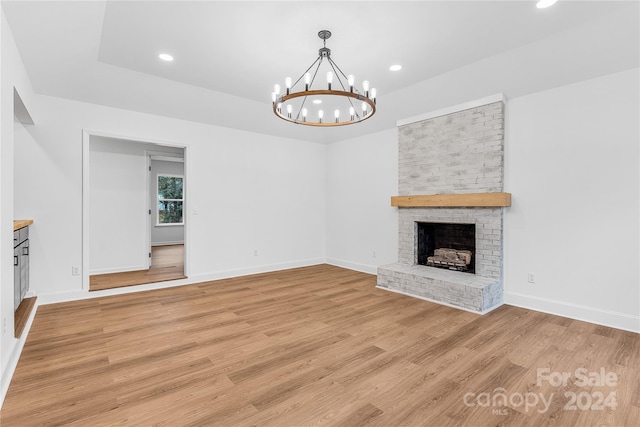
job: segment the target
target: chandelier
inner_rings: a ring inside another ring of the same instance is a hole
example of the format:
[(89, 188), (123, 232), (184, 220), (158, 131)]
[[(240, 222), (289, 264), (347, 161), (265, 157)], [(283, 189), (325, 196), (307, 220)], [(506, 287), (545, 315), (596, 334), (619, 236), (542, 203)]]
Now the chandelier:
[[(369, 81), (362, 81), (362, 93), (355, 86), (355, 77), (351, 75), (345, 75), (339, 67), (331, 58), (331, 50), (326, 47), (326, 40), (331, 37), (331, 31), (323, 30), (318, 33), (318, 37), (323, 40), (323, 47), (319, 49), (319, 56), (295, 82), (288, 76), (285, 80), (284, 92), (281, 94), (281, 86), (276, 84), (272, 93), (272, 105), (274, 114), (280, 118), (289, 122), (312, 126), (342, 126), (361, 122), (376, 114), (376, 88), (369, 89)], [(326, 87), (321, 83), (316, 84), (316, 89), (313, 85), (323, 63), (330, 70), (326, 72)]]

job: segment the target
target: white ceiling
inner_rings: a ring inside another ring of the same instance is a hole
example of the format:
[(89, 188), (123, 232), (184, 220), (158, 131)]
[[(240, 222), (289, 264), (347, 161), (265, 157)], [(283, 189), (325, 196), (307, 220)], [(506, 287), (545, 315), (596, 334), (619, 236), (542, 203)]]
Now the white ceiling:
[[(638, 1), (572, 1), (562, 0), (554, 6), (540, 11), (533, 1), (254, 1), (43, 1), (2, 1), (2, 6), (36, 93), (317, 142), (329, 142), (392, 127), (396, 120), (500, 92), (510, 97), (638, 66)], [(332, 50), (332, 57), (345, 72), (370, 81), (378, 90), (378, 114), (363, 124), (336, 129), (323, 129), (292, 125), (277, 119), (271, 112), (271, 92), (274, 83), (284, 84), (284, 76), (299, 77), (316, 58), (322, 43), (316, 32), (327, 28), (334, 34), (327, 44)], [(160, 61), (156, 55), (169, 51), (176, 59), (171, 63)], [(391, 64), (400, 63), (405, 68), (396, 74), (387, 69)]]

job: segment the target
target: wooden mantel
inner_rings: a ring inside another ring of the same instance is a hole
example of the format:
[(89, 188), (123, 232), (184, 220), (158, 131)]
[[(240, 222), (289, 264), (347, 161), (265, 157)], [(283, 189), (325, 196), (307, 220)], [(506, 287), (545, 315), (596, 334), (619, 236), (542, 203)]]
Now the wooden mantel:
[(507, 207), (511, 206), (511, 193), (497, 192), (491, 193), (450, 194), (425, 195), (403, 196), (391, 196), (391, 206), (402, 207)]

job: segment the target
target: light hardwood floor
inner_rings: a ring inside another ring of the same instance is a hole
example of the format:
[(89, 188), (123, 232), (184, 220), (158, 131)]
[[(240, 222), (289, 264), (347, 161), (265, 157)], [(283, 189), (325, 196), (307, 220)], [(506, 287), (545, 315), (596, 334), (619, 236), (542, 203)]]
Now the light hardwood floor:
[[(113, 425), (324, 426), (634, 426), (640, 418), (640, 335), (506, 305), (483, 316), (376, 289), (374, 276), (326, 265), (315, 266), (199, 284), (39, 307), (0, 415), (1, 427), (45, 425), (101, 426)], [(580, 395), (579, 405), (616, 392), (617, 408), (567, 410), (565, 393)], [(618, 375), (614, 385), (579, 385), (576, 369)], [(549, 373), (570, 372), (566, 385), (555, 386), (546, 381), (537, 385), (538, 369), (549, 368)], [(537, 393), (552, 402), (546, 410), (541, 402), (527, 410), (518, 396), (525, 397)], [(506, 406), (483, 406), (487, 395), (492, 403), (501, 391), (507, 395)]]
[(95, 291), (142, 284), (166, 281), (181, 279), (185, 278), (184, 271), (184, 245), (181, 244), (177, 245), (153, 246), (151, 250), (152, 256), (152, 266), (147, 270), (142, 270), (127, 272), (94, 275), (90, 276), (90, 291)]

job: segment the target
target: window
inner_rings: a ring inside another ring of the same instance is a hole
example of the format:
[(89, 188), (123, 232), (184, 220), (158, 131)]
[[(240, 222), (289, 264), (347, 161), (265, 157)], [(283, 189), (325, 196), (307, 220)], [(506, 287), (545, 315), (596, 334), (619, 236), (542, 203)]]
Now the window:
[(157, 225), (183, 225), (183, 176), (175, 175), (158, 175), (157, 180), (158, 195), (157, 220)]

